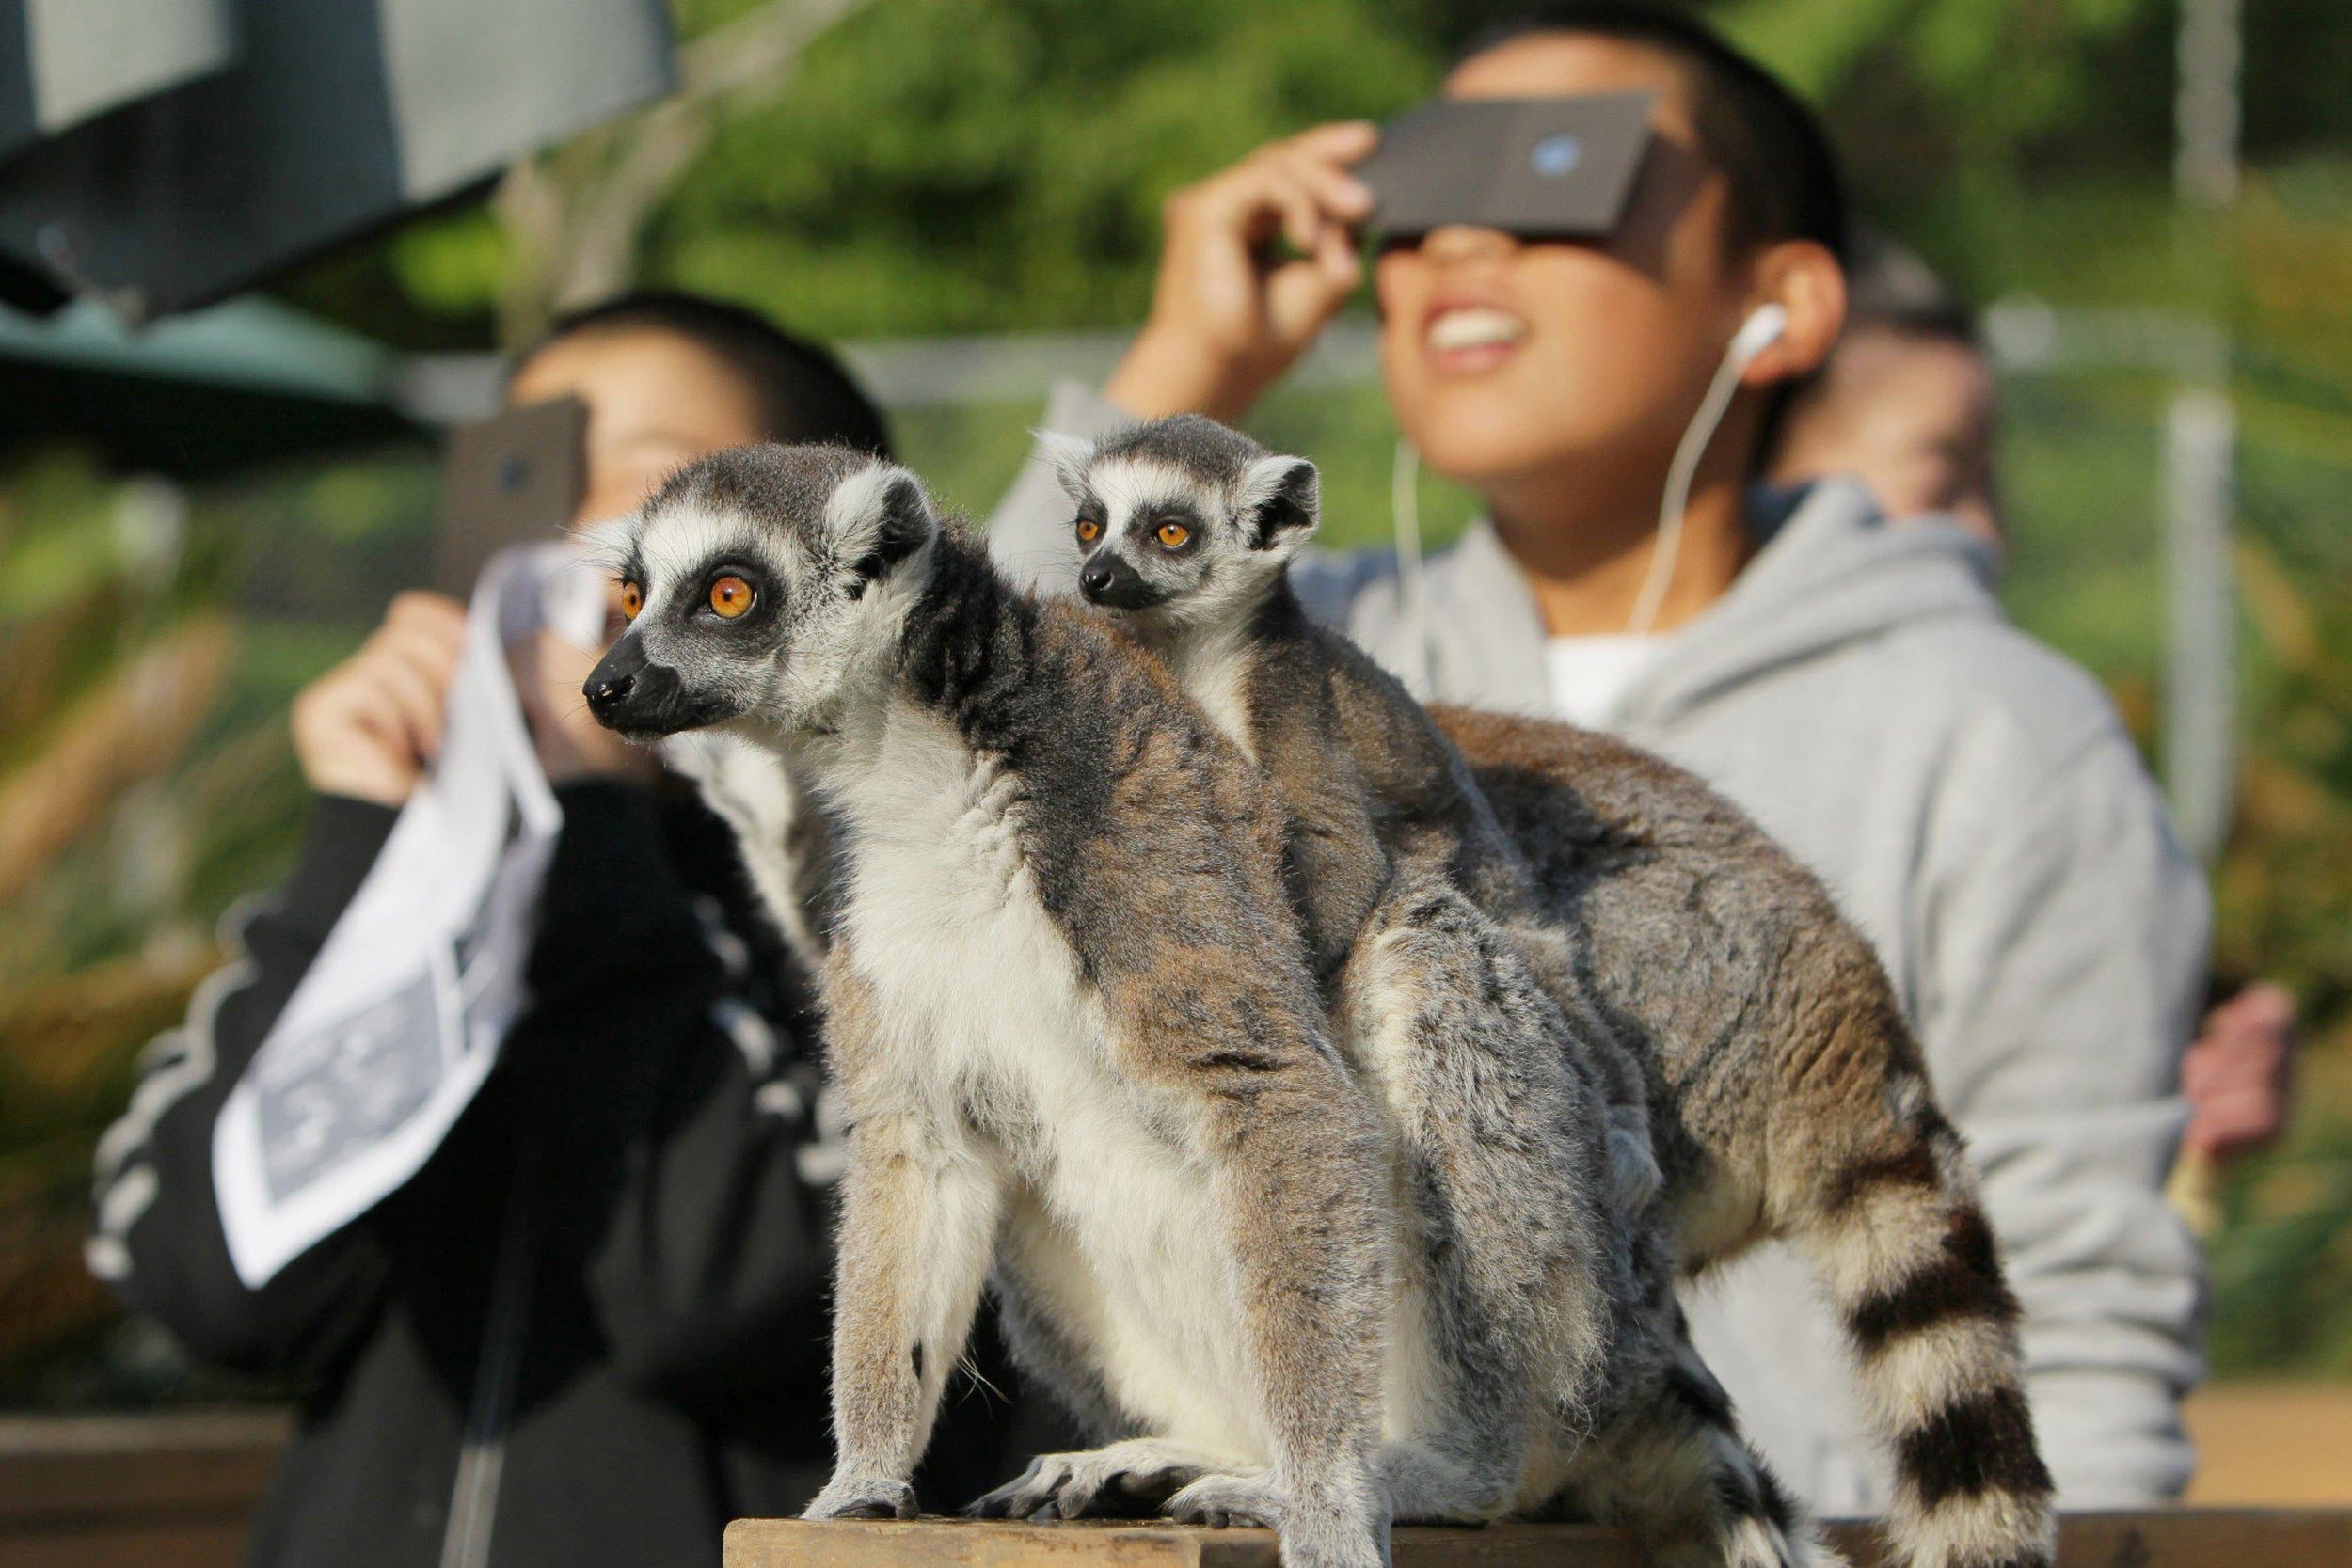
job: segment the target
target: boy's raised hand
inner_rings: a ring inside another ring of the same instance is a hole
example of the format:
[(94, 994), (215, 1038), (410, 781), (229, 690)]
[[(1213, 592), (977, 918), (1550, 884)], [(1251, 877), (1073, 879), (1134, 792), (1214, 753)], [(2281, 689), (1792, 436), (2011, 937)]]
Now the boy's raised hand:
[[(1372, 213), (1373, 194), (1350, 170), (1374, 150), (1378, 131), (1368, 121), (1327, 124), (1263, 147), (1238, 163), (1172, 195), (1166, 203), (1164, 245), (1150, 319), (1104, 390), (1110, 400), (1141, 419), (1195, 411), (1232, 421), (1302, 355), (1352, 294), (1362, 276), (1356, 231)], [(1296, 254), (1278, 261), (1270, 254), (1279, 235)]]
[(407, 592), (393, 599), (383, 622), (356, 653), (302, 689), (292, 705), (291, 727), (298, 766), (312, 789), (393, 806), (404, 804), (441, 746), (446, 699), (465, 637), (465, 608), (453, 598), (423, 592)]
[[(298, 766), (312, 789), (397, 807), (405, 802), (442, 745), (447, 698), (464, 643), (467, 610), (459, 601), (437, 594), (409, 591), (395, 597), (381, 625), (351, 657), (303, 689), (293, 705), (291, 725)], [(592, 721), (578, 689), (598, 656), (543, 633), (508, 650), (519, 698), (546, 775), (556, 784), (594, 775), (648, 778), (658, 769), (651, 753), (631, 748)]]

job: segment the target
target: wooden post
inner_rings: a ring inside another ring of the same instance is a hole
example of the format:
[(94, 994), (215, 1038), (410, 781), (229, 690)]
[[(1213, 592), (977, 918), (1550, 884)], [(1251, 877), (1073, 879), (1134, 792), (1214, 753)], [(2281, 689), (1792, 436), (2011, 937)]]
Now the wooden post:
[[(1275, 1539), (1263, 1530), (1210, 1530), (1161, 1522), (1093, 1522), (1041, 1525), (926, 1519), (873, 1522), (737, 1521), (725, 1534), (724, 1568), (1279, 1568)], [(2352, 1511), (2163, 1510), (2141, 1513), (2067, 1515), (2063, 1523), (2060, 1563), (2074, 1568), (2352, 1568)], [(1623, 1532), (1588, 1527), (1503, 1524), (1473, 1528), (1400, 1528), (1394, 1534), (1394, 1568), (1641, 1568), (1641, 1555)], [(1865, 1524), (1838, 1523), (1829, 1532), (1858, 1568), (1878, 1568), (1883, 1560), (1876, 1530)]]
[(284, 1411), (246, 1411), (221, 1413), (122, 1417), (0, 1417), (0, 1568), (232, 1568), (246, 1557), (248, 1518), (276, 1464), (291, 1423)]

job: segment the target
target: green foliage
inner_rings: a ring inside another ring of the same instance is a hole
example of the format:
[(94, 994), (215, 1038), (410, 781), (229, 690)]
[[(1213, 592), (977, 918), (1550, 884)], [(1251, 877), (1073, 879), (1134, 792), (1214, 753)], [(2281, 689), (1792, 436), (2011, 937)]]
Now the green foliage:
[(488, 208), (476, 205), (407, 228), (387, 240), (383, 260), (408, 296), (423, 309), (457, 316), (486, 309), (498, 294), (512, 259), (512, 247), (503, 230)]
[(1110, 8), (1077, 0), (880, 0), (817, 41), (782, 98), (732, 115), (663, 212), (648, 248), (647, 272), (674, 282), (758, 303), (791, 324), (838, 337), (1112, 325), (1132, 320), (1146, 301), (1160, 202), (1169, 190), (1273, 137), (1325, 119), (1387, 113), (1428, 88), (1436, 67), (1431, 48), (1399, 33), (1374, 0), (1309, 0), (1272, 8), (1251, 0), (1144, 0)]
[(2212, 1257), (2217, 1310), (2207, 1347), (2217, 1370), (2225, 1375), (2271, 1374), (2285, 1369), (2352, 1378), (2352, 1316), (2344, 1309), (2352, 1286), (2352, 1121), (2334, 1119), (2310, 1124), (2281, 1151), (2265, 1157), (2233, 1186)]
[[(111, 480), (71, 454), (52, 454), (0, 478), (0, 660), (10, 672), (0, 704), (0, 1402), (147, 1400), (166, 1391), (221, 1396), (218, 1382), (189, 1382), (150, 1348), (125, 1362), (105, 1351), (119, 1314), (80, 1262), (93, 1143), (130, 1093), (138, 1048), (183, 1015), (194, 981), (219, 961), (209, 934), (223, 908), (279, 876), (308, 806), (286, 740), (285, 710), (295, 690), (352, 647), (395, 584), (416, 578), (430, 471), (415, 458), (331, 465), (208, 494), (162, 540), (143, 535), (136, 519), (158, 500), (151, 487)], [(18, 812), (40, 817), (43, 830), (26, 835)], [(245, 611), (233, 628), (218, 608), (228, 603)]]

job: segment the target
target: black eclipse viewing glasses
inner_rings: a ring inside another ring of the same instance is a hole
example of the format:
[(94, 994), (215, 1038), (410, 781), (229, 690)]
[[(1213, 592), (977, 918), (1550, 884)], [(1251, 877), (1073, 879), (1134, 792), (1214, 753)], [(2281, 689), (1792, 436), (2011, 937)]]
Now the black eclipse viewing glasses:
[(1416, 240), (1439, 228), (1456, 224), (1494, 229), (1526, 239), (1603, 239), (1622, 223), (1637, 174), (1652, 138), (1649, 120), (1655, 91), (1543, 98), (1437, 100), (1407, 111), (1383, 125), (1377, 150), (1355, 171), (1375, 192), (1375, 209), (1369, 227), (1375, 243)]

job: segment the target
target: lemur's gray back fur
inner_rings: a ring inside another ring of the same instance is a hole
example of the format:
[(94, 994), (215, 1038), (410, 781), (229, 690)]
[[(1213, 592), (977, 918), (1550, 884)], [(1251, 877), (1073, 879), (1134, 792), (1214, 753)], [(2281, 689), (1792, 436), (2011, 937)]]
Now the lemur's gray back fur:
[[(1548, 977), (1596, 1002), (1639, 1058), (1686, 1269), (1699, 1270), (1768, 1235), (1787, 1238), (1807, 1255), (1845, 1321), (1866, 1402), (1898, 1474), (1895, 1533), (1916, 1568), (2040, 1568), (2053, 1558), (2051, 1490), (2026, 1404), (2011, 1298), (1957, 1136), (1937, 1109), (1918, 1052), (1876, 955), (1812, 877), (1730, 805), (1688, 774), (1622, 743), (1544, 721), (1439, 708), (1440, 736), (1403, 689), (1336, 634), (1309, 628), (1282, 566), (1313, 524), (1276, 511), (1275, 523), (1242, 526), (1214, 573), (1144, 556), (1126, 610), (1139, 631), (1184, 672), (1212, 649), (1267, 766), (1307, 832), (1348, 813), (1347, 793), (1362, 788), (1382, 841), (1394, 854), (1420, 827), (1467, 834), (1475, 865), (1462, 884), (1507, 927), (1531, 919), (1554, 933), (1574, 975)], [(1141, 428), (1104, 445), (1132, 467), (1168, 443), (1169, 467), (1189, 474), (1213, 459), (1248, 469), (1279, 461), (1233, 433), (1215, 437), (1187, 419)], [(1090, 449), (1048, 446), (1083, 509)], [(1533, 870), (1477, 843), (1486, 824), (1498, 819)], [(1273, 554), (1275, 570), (1250, 570), (1252, 554)], [(1246, 655), (1217, 641), (1244, 631)]]
[[(1655, 1194), (1643, 1076), (1591, 1002), (1572, 945), (1544, 915), (1530, 871), (1438, 728), (1350, 643), (1312, 625), (1280, 584), (1280, 562), (1315, 518), (1314, 471), (1207, 420), (1184, 418), (1057, 453), (1086, 553), (1081, 586), (1166, 656), (1190, 691), (1254, 754), (1288, 808), (1292, 881), (1320, 969), (1338, 977), (1336, 1003), (1358, 1052), (1392, 1065), (1391, 1099), (1414, 1168), (1411, 1209), (1446, 1240), (1429, 1254), (1466, 1261), (1471, 1276), (1445, 1299), (1457, 1381), (1485, 1393), (1526, 1387), (1533, 1351), (1505, 1344), (1552, 1328), (1552, 1315), (1530, 1307), (1579, 1284), (1606, 1303), (1607, 1320), (1585, 1386), (1562, 1385), (1543, 1422), (1489, 1425), (1470, 1447), (1540, 1481), (1515, 1502), (1634, 1523), (1665, 1555), (1758, 1565), (1823, 1559), (1806, 1526), (1737, 1435), (1727, 1404), (1690, 1347), (1673, 1294), (1676, 1258)], [(1599, 1206), (1610, 1256), (1539, 1280), (1510, 1270), (1565, 1212)], [(1522, 1089), (1522, 1082), (1563, 1069), (1581, 1089), (1581, 1126)], [(1614, 1160), (1597, 1159), (1605, 1091), (1629, 1124)], [(1421, 954), (1425, 970), (1409, 988), (1381, 985), (1383, 963), (1398, 951)], [(1621, 1187), (1611, 1168), (1636, 1163), (1648, 1180)]]

